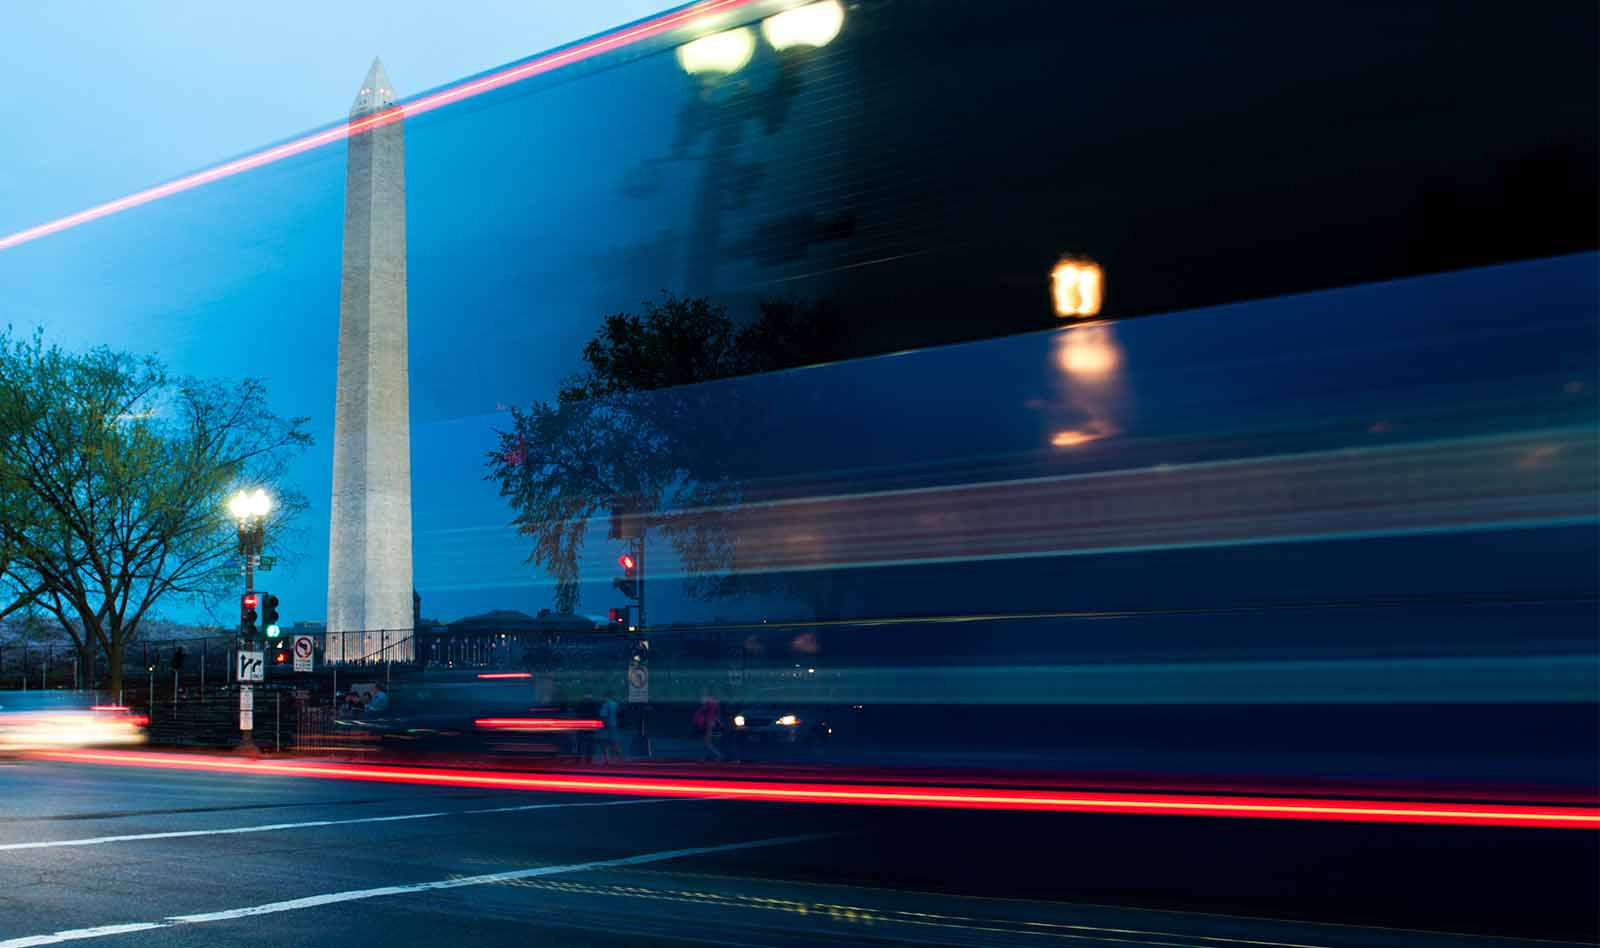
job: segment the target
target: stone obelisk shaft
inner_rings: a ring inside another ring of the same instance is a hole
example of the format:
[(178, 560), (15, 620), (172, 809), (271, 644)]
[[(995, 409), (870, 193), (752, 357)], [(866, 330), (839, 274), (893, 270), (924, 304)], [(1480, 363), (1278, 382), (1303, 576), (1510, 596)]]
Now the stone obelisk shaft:
[(330, 534), (327, 657), (333, 661), (409, 660), (412, 656), (413, 592), (408, 373), (404, 140), (391, 83), (376, 59), (350, 113), (351, 126), (377, 119), (369, 128), (353, 129), (348, 141)]

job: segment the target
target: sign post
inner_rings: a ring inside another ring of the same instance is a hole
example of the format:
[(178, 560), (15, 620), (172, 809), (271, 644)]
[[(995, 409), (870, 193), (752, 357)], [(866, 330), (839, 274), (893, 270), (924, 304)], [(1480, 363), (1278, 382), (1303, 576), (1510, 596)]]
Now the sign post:
[(642, 664), (634, 664), (629, 669), (627, 674), (628, 692), (627, 699), (629, 703), (647, 703), (649, 699), (649, 674), (648, 667)]
[(236, 681), (243, 683), (264, 681), (264, 653), (260, 651), (250, 651), (240, 650), (237, 654), (236, 673)]
[(241, 685), (239, 695), (239, 726), (242, 731), (253, 731), (253, 687), (249, 685)]
[(293, 645), (293, 672), (313, 672), (314, 658), (314, 639), (308, 635), (294, 636)]

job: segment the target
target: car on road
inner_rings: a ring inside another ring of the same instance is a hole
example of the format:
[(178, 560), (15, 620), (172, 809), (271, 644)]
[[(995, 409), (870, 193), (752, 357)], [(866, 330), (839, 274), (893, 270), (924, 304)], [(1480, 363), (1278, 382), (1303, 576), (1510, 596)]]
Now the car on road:
[(147, 718), (121, 705), (92, 705), (73, 692), (0, 692), (0, 755), (33, 750), (55, 750), (86, 747), (128, 746), (145, 743)]
[(825, 709), (814, 707), (755, 705), (736, 710), (728, 719), (729, 729), (737, 752), (758, 745), (801, 745), (814, 746), (824, 744), (833, 734), (833, 726)]
[[(603, 726), (592, 709), (539, 702), (527, 674), (437, 671), (413, 680), (392, 682), (388, 704), (379, 711), (338, 700), (330, 735), (333, 743), (351, 750), (377, 751), (396, 756), (432, 756), (464, 754), (523, 757), (584, 757), (591, 751), (594, 734)], [(373, 685), (355, 684), (351, 690), (364, 696), (372, 694)]]

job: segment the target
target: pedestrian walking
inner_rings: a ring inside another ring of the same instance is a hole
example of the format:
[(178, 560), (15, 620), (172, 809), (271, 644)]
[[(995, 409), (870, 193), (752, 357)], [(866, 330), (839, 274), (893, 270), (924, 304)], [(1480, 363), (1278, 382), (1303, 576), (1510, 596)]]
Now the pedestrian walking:
[(614, 692), (607, 691), (599, 710), (599, 716), (604, 726), (605, 735), (602, 750), (602, 763), (609, 763), (614, 753), (619, 762), (626, 762), (627, 758), (623, 747), (618, 720), (621, 709), (621, 705), (616, 698)]
[(716, 743), (721, 731), (721, 711), (720, 704), (708, 690), (702, 694), (701, 703), (694, 715), (692, 722), (696, 731), (702, 735), (705, 752), (702, 761), (723, 761), (724, 757)]

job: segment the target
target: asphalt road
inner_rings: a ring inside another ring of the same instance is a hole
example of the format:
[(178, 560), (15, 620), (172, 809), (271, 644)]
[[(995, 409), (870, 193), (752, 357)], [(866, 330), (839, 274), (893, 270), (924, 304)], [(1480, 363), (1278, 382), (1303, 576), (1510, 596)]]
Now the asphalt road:
[(796, 805), (709, 799), (656, 799), (516, 792), (23, 761), (0, 766), (0, 948), (77, 943), (131, 948), (222, 944), (429, 946), (701, 944), (775, 946), (823, 944), (1274, 946), (1507, 945), (1526, 943), (1488, 935), (1587, 941), (1595, 937), (1597, 834), (1583, 830), (1384, 825), (1085, 814), (1037, 814)]

